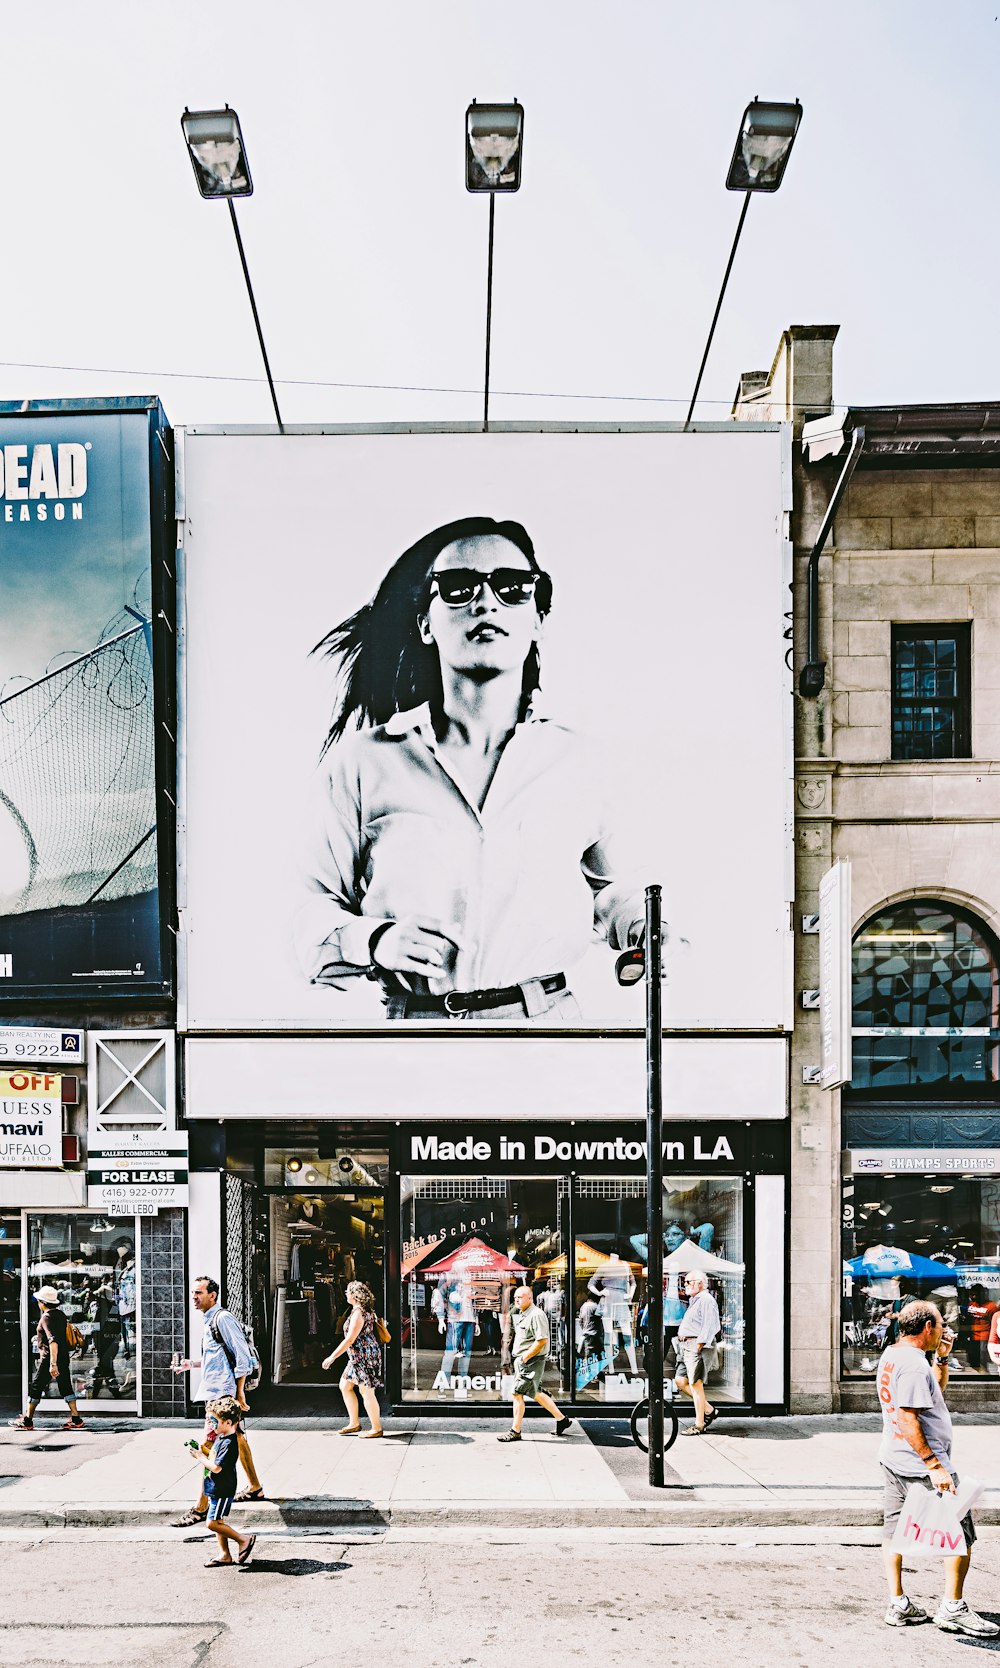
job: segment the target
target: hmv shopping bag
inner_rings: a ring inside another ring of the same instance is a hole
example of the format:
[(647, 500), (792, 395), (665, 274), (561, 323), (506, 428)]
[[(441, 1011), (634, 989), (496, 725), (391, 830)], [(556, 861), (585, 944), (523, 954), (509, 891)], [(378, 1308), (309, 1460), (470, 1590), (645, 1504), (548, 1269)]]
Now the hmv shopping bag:
[(967, 1550), (966, 1540), (960, 1522), (972, 1508), (984, 1491), (985, 1485), (969, 1477), (959, 1484), (956, 1492), (950, 1493), (928, 1488), (920, 1482), (914, 1482), (908, 1491), (891, 1544), (895, 1552), (932, 1558), (964, 1556)]

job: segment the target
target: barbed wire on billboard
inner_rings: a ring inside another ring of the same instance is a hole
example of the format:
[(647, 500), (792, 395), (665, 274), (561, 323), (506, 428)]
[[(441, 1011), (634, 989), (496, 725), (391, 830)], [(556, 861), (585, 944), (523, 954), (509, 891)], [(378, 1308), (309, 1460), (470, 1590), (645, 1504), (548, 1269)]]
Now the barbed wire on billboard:
[(123, 614), (136, 622), (66, 663), (0, 698), (0, 913), (13, 914), (75, 906), (145, 893), (157, 885), (154, 730), (150, 619), (130, 607)]

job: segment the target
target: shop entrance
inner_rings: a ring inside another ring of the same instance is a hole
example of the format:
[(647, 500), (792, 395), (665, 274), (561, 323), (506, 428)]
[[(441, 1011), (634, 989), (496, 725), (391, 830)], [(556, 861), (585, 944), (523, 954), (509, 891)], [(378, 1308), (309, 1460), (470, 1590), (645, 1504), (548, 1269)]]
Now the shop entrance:
[(269, 1192), (268, 1196), (270, 1381), (275, 1388), (292, 1389), (335, 1385), (338, 1373), (324, 1372), (320, 1363), (343, 1337), (343, 1324), (350, 1310), (345, 1291), (352, 1280), (362, 1281), (373, 1290), (380, 1313), (384, 1308), (384, 1201), (381, 1189), (360, 1188), (350, 1191)]

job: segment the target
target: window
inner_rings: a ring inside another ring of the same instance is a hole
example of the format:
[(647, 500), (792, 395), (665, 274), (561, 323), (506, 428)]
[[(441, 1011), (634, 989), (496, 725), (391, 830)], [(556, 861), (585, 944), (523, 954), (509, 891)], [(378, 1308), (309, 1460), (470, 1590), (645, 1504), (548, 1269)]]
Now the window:
[(853, 1063), (852, 1090), (894, 1092), (901, 1088), (974, 1092), (996, 1084), (1000, 1035), (1000, 996), (996, 945), (984, 925), (972, 916), (934, 900), (917, 900), (893, 907), (868, 921), (856, 936), (853, 949)]
[[(579, 1177), (574, 1200), (577, 1352), (576, 1385), (578, 1400), (634, 1401), (647, 1390), (641, 1349), (636, 1363), (637, 1345), (643, 1333), (647, 1295), (646, 1180), (610, 1181)], [(663, 1185), (664, 1259), (664, 1334), (667, 1375), (677, 1366), (670, 1349), (686, 1309), (685, 1274), (700, 1269), (719, 1306), (722, 1328), (714, 1366), (707, 1377), (711, 1401), (741, 1402), (744, 1392), (744, 1315), (743, 1182), (741, 1177), (667, 1177)]]
[(990, 1339), (997, 1350), (1000, 1318), (1000, 1177), (979, 1177), (953, 1172), (942, 1174), (857, 1174), (845, 1179), (843, 1189), (842, 1361), (844, 1376), (872, 1376), (882, 1349), (895, 1340), (894, 1315), (912, 1298), (931, 1299), (956, 1334), (952, 1371), (963, 1376), (996, 1376), (998, 1369), (989, 1352)]
[(971, 757), (970, 690), (970, 625), (966, 624), (915, 627), (898, 625), (892, 627), (892, 758), (904, 760), (926, 760)]
[(133, 1409), (138, 1406), (139, 1314), (138, 1220), (109, 1218), (96, 1214), (44, 1214), (27, 1215), (27, 1279), (24, 1345), (26, 1383), (41, 1361), (36, 1338), (41, 1312), (34, 1293), (49, 1286), (58, 1292), (58, 1309), (80, 1337), (67, 1354), (73, 1392), (83, 1405), (113, 1400)]
[(499, 1403), (509, 1401), (511, 1383), (507, 1359), (511, 1340), (514, 1287), (529, 1284), (549, 1323), (550, 1344), (541, 1387), (556, 1399), (563, 1394), (567, 1350), (566, 1261), (560, 1224), (560, 1187), (556, 1179), (444, 1178), (402, 1176), (401, 1181), (402, 1271), (402, 1371), (404, 1400)]

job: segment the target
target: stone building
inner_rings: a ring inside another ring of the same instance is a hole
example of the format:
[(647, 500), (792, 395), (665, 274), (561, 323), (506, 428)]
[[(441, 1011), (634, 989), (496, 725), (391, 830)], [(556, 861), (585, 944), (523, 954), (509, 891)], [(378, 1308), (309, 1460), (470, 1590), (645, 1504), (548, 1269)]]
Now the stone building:
[[(804, 1412), (871, 1407), (873, 1367), (896, 1305), (908, 1295), (934, 1296), (959, 1334), (952, 1388), (957, 1406), (993, 1403), (988, 1337), (1000, 1298), (1000, 1087), (997, 1082), (997, 943), (1000, 884), (1000, 409), (985, 404), (856, 408), (834, 402), (833, 352), (838, 326), (785, 330), (770, 372), (744, 374), (733, 410), (735, 419), (789, 420), (794, 426), (794, 664), (796, 683), (796, 923), (817, 912), (819, 880), (837, 858), (851, 860), (854, 952), (854, 1067), (851, 1086), (829, 1090), (808, 1081), (819, 1059), (819, 1013), (801, 1007), (801, 994), (819, 987), (819, 939), (797, 931), (796, 992), (800, 1005), (791, 1054), (790, 1384), (793, 1409)], [(809, 673), (808, 566), (826, 513), (850, 458), (853, 466), (818, 561), (816, 648)]]

